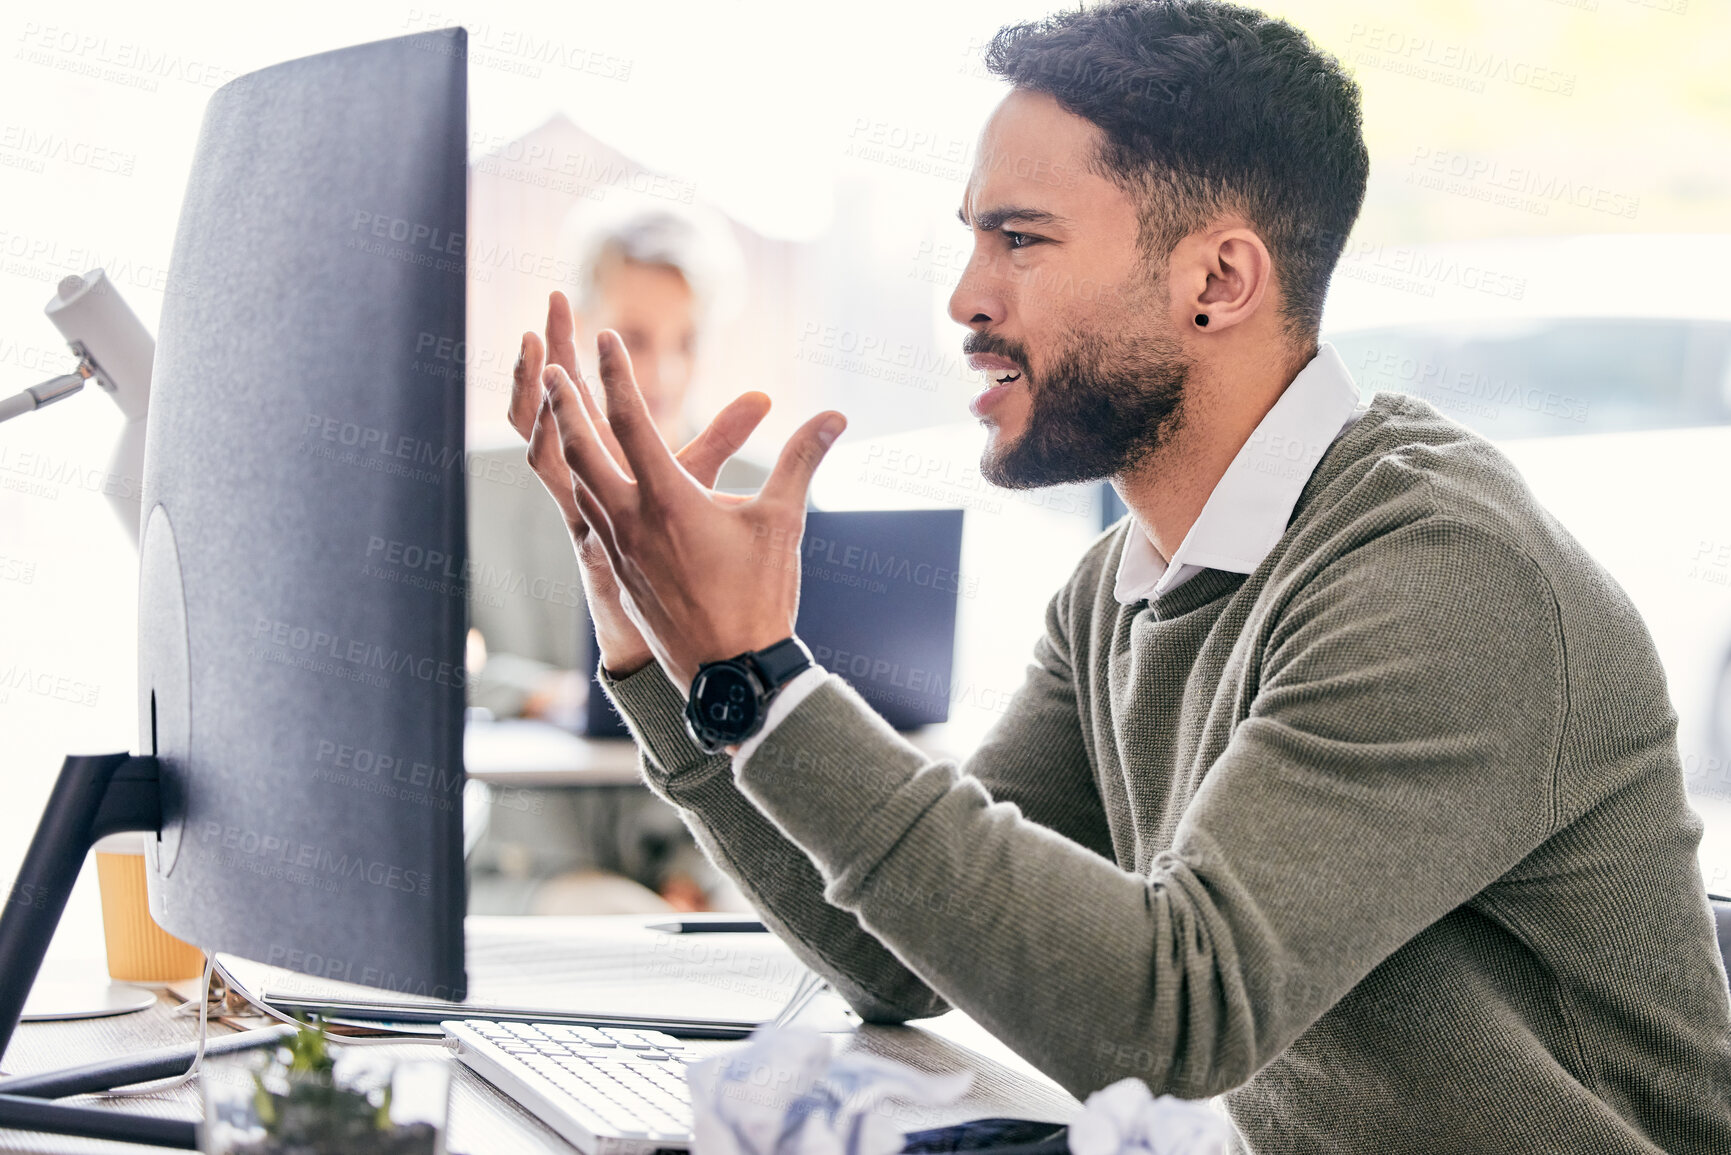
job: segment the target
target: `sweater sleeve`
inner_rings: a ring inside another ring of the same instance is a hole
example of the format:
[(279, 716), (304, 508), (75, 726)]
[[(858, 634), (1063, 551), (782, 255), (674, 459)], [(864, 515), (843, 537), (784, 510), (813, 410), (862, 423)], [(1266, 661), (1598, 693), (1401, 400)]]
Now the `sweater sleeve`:
[(1159, 1091), (1202, 1098), (1244, 1083), (1398, 947), (1507, 871), (1548, 835), (1563, 706), (1561, 639), (1550, 587), (1525, 554), (1485, 532), (1430, 517), (1359, 546), (1298, 589), (1252, 660), (1249, 710), (1145, 876), (1128, 871), (996, 798), (982, 781), (930, 761), (881, 722), (845, 684), (833, 679), (808, 697), (741, 769), (740, 788), (819, 866), (829, 902), (852, 913), (924, 982), (1079, 1096), (1130, 1074)]
[[(848, 911), (826, 900), (823, 880), (809, 855), (738, 789), (729, 757), (701, 753), (684, 730), (683, 697), (654, 662), (625, 678), (612, 680), (603, 669), (598, 676), (639, 742), (642, 774), (652, 790), (678, 808), (703, 850), (736, 882), (766, 922), (812, 968), (825, 976), (863, 1019), (872, 1022), (897, 1022), (944, 1013), (950, 1006)], [(1050, 638), (1041, 639), (1025, 681), (966, 769), (981, 776), (983, 788), (1024, 807), (1030, 821), (1043, 821), (1108, 853), (1105, 823), (1083, 746), (1070, 667)], [(1047, 612), (1049, 629), (1057, 622), (1060, 593)], [(832, 674), (823, 685), (846, 683)]]

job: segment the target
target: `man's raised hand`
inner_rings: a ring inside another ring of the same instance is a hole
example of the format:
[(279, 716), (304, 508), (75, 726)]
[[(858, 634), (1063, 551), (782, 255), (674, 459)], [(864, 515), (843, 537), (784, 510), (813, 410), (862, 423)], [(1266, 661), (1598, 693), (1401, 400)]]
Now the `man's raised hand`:
[[(534, 332), (525, 333), (515, 370), (507, 418), (528, 444), (528, 462), (564, 515), (581, 568), (590, 614), (596, 628), (602, 663), (612, 674), (625, 675), (654, 660), (651, 651), (621, 604), (618, 586), (603, 548), (589, 528), (577, 501), (575, 480), (566, 462), (551, 409), (554, 397), (592, 412), (591, 422), (616, 460), (625, 461), (604, 415), (598, 409), (576, 362), (576, 326), (569, 302), (561, 292), (550, 295), (545, 342)], [(723, 465), (745, 442), (770, 408), (768, 398), (760, 393), (746, 393), (723, 409), (707, 428), (682, 449), (676, 459), (693, 481), (711, 488)]]
[[(803, 530), (806, 496), (813, 474), (846, 421), (834, 411), (818, 414), (793, 434), (760, 494), (750, 499), (718, 494), (662, 444), (634, 380), (628, 353), (617, 334), (605, 330), (599, 337), (600, 371), (607, 398), (605, 417), (585, 388), (565, 389), (557, 366), (546, 369), (553, 418), (566, 464), (579, 482), (573, 492), (579, 515), (604, 551), (622, 591), (622, 602), (648, 647), (676, 685), (688, 685), (700, 664), (768, 646), (792, 634), (798, 605), (798, 544)], [(749, 413), (751, 428), (762, 418), (768, 398), (749, 393), (730, 406), (692, 447), (713, 438), (716, 443), (700, 457), (722, 451), (735, 433), (729, 414), (749, 399), (763, 408)]]

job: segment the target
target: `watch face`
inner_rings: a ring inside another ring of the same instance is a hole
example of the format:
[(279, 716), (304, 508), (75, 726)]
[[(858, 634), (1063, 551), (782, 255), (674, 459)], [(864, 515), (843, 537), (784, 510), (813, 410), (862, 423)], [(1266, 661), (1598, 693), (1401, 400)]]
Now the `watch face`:
[(723, 739), (742, 737), (751, 732), (757, 719), (759, 707), (758, 692), (753, 680), (745, 670), (730, 664), (721, 664), (704, 669), (693, 688), (694, 704), (701, 724)]

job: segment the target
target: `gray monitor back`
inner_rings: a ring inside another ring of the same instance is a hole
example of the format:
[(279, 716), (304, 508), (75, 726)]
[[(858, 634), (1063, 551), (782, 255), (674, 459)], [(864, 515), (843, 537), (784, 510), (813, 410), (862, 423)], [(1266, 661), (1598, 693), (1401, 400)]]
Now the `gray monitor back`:
[(403, 37), (297, 60), (239, 78), (214, 94), (206, 113), (177, 233), (157, 349), (145, 466), (140, 605), (140, 743), (164, 762), (165, 825), (150, 852), (152, 913), (169, 932), (198, 945), (307, 973), (452, 999), (464, 994), (461, 736), (465, 638), (464, 383), (416, 363), (429, 340), (462, 339), (465, 319), (466, 37), (458, 30)]

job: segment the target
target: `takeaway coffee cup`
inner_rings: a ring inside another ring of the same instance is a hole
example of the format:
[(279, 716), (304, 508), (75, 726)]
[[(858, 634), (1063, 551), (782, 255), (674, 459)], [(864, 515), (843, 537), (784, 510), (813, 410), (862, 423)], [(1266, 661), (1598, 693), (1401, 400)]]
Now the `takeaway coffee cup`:
[(129, 833), (104, 837), (95, 848), (109, 975), (116, 981), (152, 984), (163, 984), (201, 976), (205, 960), (200, 950), (168, 934), (152, 919), (148, 906), (143, 834)]

